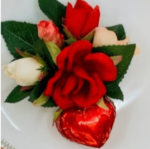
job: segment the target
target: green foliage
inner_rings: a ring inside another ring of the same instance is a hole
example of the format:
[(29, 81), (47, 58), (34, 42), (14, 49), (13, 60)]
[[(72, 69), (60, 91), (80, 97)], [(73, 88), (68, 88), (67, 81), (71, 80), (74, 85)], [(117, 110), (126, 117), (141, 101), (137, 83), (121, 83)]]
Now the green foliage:
[(57, 107), (57, 106), (53, 99), (50, 97), (48, 101), (46, 101), (48, 102), (44, 104), (43, 107), (47, 108), (52, 107)]
[(58, 109), (54, 114), (53, 122), (54, 124), (63, 111), (62, 109)]
[(10, 93), (5, 101), (5, 102), (10, 103), (15, 103), (20, 101), (29, 96), (31, 92), (31, 90), (25, 91), (19, 91), (21, 90), (21, 86), (18, 86), (14, 88), (11, 93)]
[(57, 26), (60, 28), (62, 28), (62, 18), (66, 17), (65, 16), (66, 10), (66, 8), (63, 4), (56, 0), (39, 0), (39, 4), (40, 8), (43, 12), (43, 14), (44, 12), (46, 16), (47, 15), (49, 19), (51, 19), (55, 24)]
[(40, 96), (44, 91), (46, 87), (47, 83), (49, 79), (47, 76), (46, 78), (45, 78), (36, 84), (30, 95), (29, 101), (32, 102), (38, 98), (40, 97)]
[(123, 100), (123, 94), (118, 84), (114, 82), (115, 83), (110, 83), (106, 84), (106, 87), (107, 91), (106, 95), (112, 98), (117, 99)]
[(83, 40), (87, 40), (91, 42), (93, 38), (94, 34), (94, 31), (91, 32), (83, 38), (81, 39)]
[[(45, 78), (39, 82), (37, 84), (32, 91), (30, 95), (29, 101), (32, 102), (34, 102), (34, 100), (38, 99), (44, 91), (48, 82), (49, 78), (49, 76)], [(43, 107), (52, 107), (56, 106), (56, 105), (52, 98), (50, 97), (51, 98), (47, 101), (48, 102), (44, 104)]]
[(37, 29), (36, 25), (31, 24), (23, 22), (10, 21), (6, 21), (1, 23), (1, 33), (11, 54), (13, 55), (15, 59), (21, 58), (21, 56), (16, 52), (15, 48), (19, 48), (22, 51), (26, 51), (32, 54), (34, 54), (33, 49), (33, 44), (38, 40), (39, 40)]
[(126, 38), (126, 35), (123, 25), (119, 24), (120, 25), (110, 26), (112, 27), (107, 27), (107, 29), (115, 32), (117, 36), (118, 40), (122, 40)]
[(69, 45), (70, 45), (75, 42), (76, 42), (76, 39), (71, 37), (72, 38), (70, 38), (64, 41), (68, 44)]
[(41, 56), (43, 60), (46, 61), (47, 64), (51, 70), (53, 70), (54, 73), (56, 69), (56, 68), (51, 56), (50, 51), (49, 53), (48, 49), (45, 44), (43, 40), (38, 40), (34, 45), (34, 52), (40, 56), (40, 58)]

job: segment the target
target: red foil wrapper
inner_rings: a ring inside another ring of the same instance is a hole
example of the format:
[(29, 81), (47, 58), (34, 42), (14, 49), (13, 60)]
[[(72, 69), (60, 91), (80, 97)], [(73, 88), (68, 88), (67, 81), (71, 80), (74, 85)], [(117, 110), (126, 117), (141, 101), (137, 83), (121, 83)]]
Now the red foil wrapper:
[(93, 147), (95, 147), (99, 148), (104, 145), (107, 140), (108, 140), (116, 115), (115, 107), (112, 101), (107, 97), (105, 97), (104, 101), (107, 106), (109, 109), (110, 110), (106, 110), (102, 108), (97, 105), (96, 104), (88, 108), (82, 109), (84, 108), (75, 107), (64, 110), (56, 121), (56, 125), (59, 132), (66, 138), (72, 141), (74, 141), (78, 143)]

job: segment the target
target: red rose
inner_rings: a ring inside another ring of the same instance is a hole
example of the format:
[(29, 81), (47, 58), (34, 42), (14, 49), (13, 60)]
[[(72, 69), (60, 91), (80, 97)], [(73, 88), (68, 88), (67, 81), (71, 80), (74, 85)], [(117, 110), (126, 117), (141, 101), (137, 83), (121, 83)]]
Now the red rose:
[(97, 27), (99, 23), (100, 13), (99, 6), (97, 6), (93, 9), (89, 4), (82, 0), (77, 0), (77, 1), (74, 7), (69, 3), (68, 4), (66, 12), (65, 20), (64, 24), (76, 39), (80, 39), (84, 37), (89, 33), (96, 27)]
[(57, 46), (61, 48), (64, 42), (64, 38), (63, 34), (60, 34), (59, 31), (58, 27), (56, 27), (54, 23), (50, 20), (51, 21), (43, 21), (45, 20), (41, 21), (40, 22), (37, 26), (38, 28), (38, 33), (39, 37), (45, 41), (46, 42), (52, 42), (57, 45)]
[(76, 105), (80, 107), (88, 107), (98, 102), (98, 100), (106, 94), (106, 89), (103, 83), (103, 81), (114, 81), (116, 78), (117, 70), (113, 62), (108, 56), (103, 53), (91, 53), (92, 51), (92, 44), (88, 41), (85, 40), (81, 40), (76, 42), (62, 50), (62, 52), (58, 55), (57, 60), (58, 70), (54, 76), (54, 77), (50, 79), (47, 85), (45, 92), (44, 91), (45, 96), (52, 96), (54, 100), (59, 107), (63, 109), (67, 109), (69, 107)]

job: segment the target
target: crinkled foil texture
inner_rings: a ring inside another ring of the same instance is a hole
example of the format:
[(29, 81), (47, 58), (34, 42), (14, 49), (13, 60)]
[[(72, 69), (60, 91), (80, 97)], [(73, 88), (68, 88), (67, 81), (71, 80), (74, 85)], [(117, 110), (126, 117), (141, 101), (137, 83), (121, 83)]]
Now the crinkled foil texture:
[(99, 147), (103, 146), (108, 139), (113, 126), (113, 125), (116, 115), (115, 107), (112, 101), (107, 97), (105, 97), (105, 103), (109, 108), (109, 110), (106, 110), (102, 108), (97, 105), (92, 106), (88, 108), (83, 109), (83, 108), (76, 107), (70, 108), (66, 110), (63, 111), (58, 119), (57, 118), (56, 124), (58, 131), (66, 138), (72, 141), (89, 146), (95, 147)]

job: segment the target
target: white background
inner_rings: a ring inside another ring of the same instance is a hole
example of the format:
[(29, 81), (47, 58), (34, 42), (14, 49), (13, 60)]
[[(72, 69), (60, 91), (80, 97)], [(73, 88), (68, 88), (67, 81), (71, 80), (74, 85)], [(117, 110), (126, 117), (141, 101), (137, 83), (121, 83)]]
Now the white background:
[[(133, 59), (130, 67), (124, 79), (120, 85), (124, 93), (125, 102), (115, 101), (117, 108), (117, 117), (110, 138), (102, 149), (149, 149), (150, 147), (150, 98), (150, 49), (150, 1), (148, 0), (87, 0), (92, 6), (99, 5), (101, 10), (100, 26), (109, 26), (121, 23), (125, 26), (126, 32), (130, 39), (130, 43), (137, 43), (141, 50), (141, 54)], [(62, 149), (88, 149), (89, 147), (70, 142), (62, 137), (58, 132), (56, 128), (51, 126), (54, 112), (56, 108), (51, 109), (35, 108), (26, 100), (16, 104), (7, 104), (3, 102), (8, 94), (16, 85), (14, 81), (5, 77), (2, 72), (2, 138), (6, 140), (17, 149)], [(48, 19), (41, 11), (38, 6), (38, 0), (2, 0), (2, 21), (11, 20), (24, 21), (36, 24), (41, 20)], [(2, 59), (2, 64), (7, 64), (14, 58), (9, 53), (2, 38), (2, 45), (1, 49)], [(67, 0), (60, 0), (65, 4), (67, 4)], [(74, 4), (75, 0), (69, 0)]]

